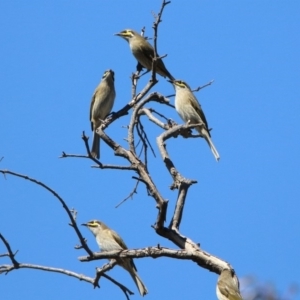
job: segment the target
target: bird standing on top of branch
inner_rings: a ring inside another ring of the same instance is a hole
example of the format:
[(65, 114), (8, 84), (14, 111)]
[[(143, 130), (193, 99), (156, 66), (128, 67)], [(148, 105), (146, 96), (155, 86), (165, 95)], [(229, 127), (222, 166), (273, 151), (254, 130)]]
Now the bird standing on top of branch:
[(188, 84), (181, 80), (169, 80), (173, 85), (175, 89), (175, 106), (176, 110), (180, 116), (186, 123), (193, 124), (201, 124), (195, 128), (204, 138), (208, 144), (217, 162), (220, 158), (219, 154), (212, 141), (208, 126), (207, 121), (200, 105), (196, 98), (192, 92)]
[(227, 269), (223, 269), (218, 279), (216, 290), (217, 296), (219, 300), (243, 300), (239, 291), (239, 283), (237, 278), (235, 275), (232, 270)]
[(91, 101), (90, 108), (90, 116), (91, 126), (94, 133), (91, 153), (93, 157), (100, 158), (100, 136), (96, 133), (96, 129), (100, 126), (102, 122), (112, 110), (116, 94), (114, 84), (114, 72), (111, 70), (106, 70), (103, 75), (102, 79), (100, 83), (95, 90)]
[[(104, 251), (110, 251), (117, 250), (121, 251), (127, 249), (128, 249), (126, 245), (120, 236), (113, 230), (106, 226), (102, 221), (93, 220), (81, 225), (88, 227), (94, 235), (96, 237), (96, 241), (99, 247)], [(132, 259), (130, 258), (116, 258), (119, 265), (129, 272), (137, 287), (142, 297), (148, 293), (147, 288), (137, 274), (137, 270)]]
[[(119, 36), (123, 38), (128, 42), (133, 55), (141, 65), (145, 68), (150, 71), (152, 70), (152, 64), (154, 56), (154, 49), (152, 46), (145, 38), (135, 31), (130, 29), (126, 29), (114, 35)], [(168, 77), (170, 80), (174, 80), (174, 78), (169, 72), (166, 68), (162, 60), (163, 59), (158, 58), (156, 62), (156, 73), (164, 77)]]

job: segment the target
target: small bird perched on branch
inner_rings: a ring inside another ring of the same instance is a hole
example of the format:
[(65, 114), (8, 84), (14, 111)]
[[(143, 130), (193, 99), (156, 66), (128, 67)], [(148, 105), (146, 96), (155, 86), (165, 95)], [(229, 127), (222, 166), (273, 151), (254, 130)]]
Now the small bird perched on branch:
[(233, 271), (228, 269), (223, 269), (218, 279), (216, 290), (217, 296), (219, 300), (243, 300), (240, 293), (239, 288), (239, 283), (237, 278)]
[[(120, 36), (125, 39), (129, 44), (132, 53), (139, 63), (145, 68), (150, 71), (152, 70), (152, 64), (154, 56), (154, 48), (145, 38), (135, 31), (130, 29), (126, 29), (114, 35)], [(163, 59), (158, 58), (156, 62), (156, 73), (164, 77), (168, 77), (170, 80), (174, 80), (174, 78), (169, 72), (166, 68), (162, 60)]]
[(207, 142), (217, 162), (220, 158), (219, 154), (212, 141), (207, 122), (206, 118), (200, 105), (196, 98), (192, 92), (191, 89), (187, 83), (181, 80), (169, 80), (173, 85), (175, 89), (175, 106), (176, 110), (180, 116), (186, 123), (193, 124), (201, 124), (195, 128)]
[[(102, 251), (110, 251), (117, 250), (121, 251), (127, 249), (128, 249), (126, 245), (122, 239), (115, 231), (111, 229), (102, 222), (97, 220), (93, 220), (81, 225), (88, 227), (94, 235), (96, 237), (96, 241), (98, 245)], [(146, 287), (138, 275), (137, 270), (132, 259), (130, 258), (116, 258), (118, 264), (128, 271), (135, 283), (141, 295), (142, 296), (147, 295), (148, 291)]]
[(91, 153), (93, 157), (100, 158), (100, 136), (96, 133), (96, 129), (100, 126), (102, 122), (112, 110), (116, 94), (114, 84), (114, 72), (111, 70), (106, 70), (103, 75), (100, 83), (95, 90), (94, 94), (93, 94), (90, 106), (90, 115), (91, 127), (94, 133)]

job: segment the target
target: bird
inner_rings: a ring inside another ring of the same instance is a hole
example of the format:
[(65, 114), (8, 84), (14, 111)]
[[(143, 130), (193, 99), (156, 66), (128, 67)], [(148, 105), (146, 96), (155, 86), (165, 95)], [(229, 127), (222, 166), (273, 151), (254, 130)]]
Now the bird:
[[(145, 68), (150, 71), (152, 70), (152, 63), (154, 56), (154, 48), (145, 38), (135, 31), (131, 29), (126, 29), (114, 35), (124, 38), (129, 44), (132, 53), (139, 63)], [(163, 59), (157, 59), (156, 64), (156, 73), (164, 77), (168, 77), (171, 81), (175, 79), (166, 68), (162, 60)]]
[(217, 282), (216, 293), (219, 300), (243, 300), (239, 290), (239, 283), (237, 278), (233, 271), (228, 269), (223, 269), (219, 277)]
[(111, 111), (113, 107), (116, 94), (114, 84), (114, 71), (109, 69), (105, 71), (102, 77), (101, 81), (95, 90), (91, 100), (90, 109), (90, 114), (91, 128), (93, 132), (93, 141), (91, 153), (92, 156), (98, 159), (100, 158), (100, 136), (96, 133), (96, 129), (100, 126), (102, 122)]
[(219, 162), (220, 156), (211, 139), (210, 131), (208, 125), (206, 118), (200, 105), (196, 98), (192, 92), (191, 89), (187, 83), (181, 80), (167, 80), (172, 83), (175, 89), (175, 108), (179, 115), (183, 120), (185, 122), (191, 124), (202, 124), (194, 128), (204, 137), (204, 138), (208, 144), (216, 160)]
[[(128, 249), (126, 245), (122, 239), (118, 234), (118, 233), (111, 229), (106, 225), (102, 222), (97, 220), (92, 220), (88, 222), (81, 225), (88, 227), (96, 238), (96, 242), (103, 252), (104, 251), (123, 250)], [(128, 271), (135, 283), (141, 296), (147, 295), (148, 291), (146, 287), (138, 275), (137, 270), (133, 261), (133, 259), (129, 258), (117, 258), (118, 264)]]

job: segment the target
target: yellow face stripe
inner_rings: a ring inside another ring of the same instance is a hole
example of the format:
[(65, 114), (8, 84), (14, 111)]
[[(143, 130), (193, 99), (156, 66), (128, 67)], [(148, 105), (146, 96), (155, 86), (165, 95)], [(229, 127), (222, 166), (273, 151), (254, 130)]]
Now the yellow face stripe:
[(97, 227), (99, 224), (95, 221), (90, 221), (92, 222), (89, 222), (86, 224), (90, 227)]
[(122, 36), (132, 36), (133, 35), (131, 30), (126, 30), (121, 32)]
[(184, 87), (185, 89), (186, 85), (183, 81), (177, 81), (173, 82), (176, 83), (174, 84), (180, 87)]

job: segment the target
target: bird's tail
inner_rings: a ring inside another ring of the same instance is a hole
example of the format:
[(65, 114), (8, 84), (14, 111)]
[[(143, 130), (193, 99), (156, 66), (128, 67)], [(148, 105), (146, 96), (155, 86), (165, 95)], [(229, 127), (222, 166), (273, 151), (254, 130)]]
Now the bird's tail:
[(175, 79), (167, 70), (167, 74), (166, 74), (168, 78), (172, 81), (176, 80)]
[(138, 275), (136, 271), (132, 268), (129, 269), (131, 270), (128, 270), (138, 289), (141, 296), (147, 295), (148, 291), (146, 287)]
[(218, 161), (220, 160), (220, 156), (211, 139), (208, 135), (206, 138), (205, 136), (205, 139), (207, 142), (216, 160)]
[(210, 135), (208, 131), (204, 128), (199, 128), (197, 127), (196, 129), (204, 138), (208, 144), (216, 160), (218, 161), (220, 160), (220, 156), (210, 137)]
[(92, 148), (91, 153), (92, 156), (97, 158), (98, 160), (100, 157), (100, 138), (98, 134), (94, 131), (93, 140)]

